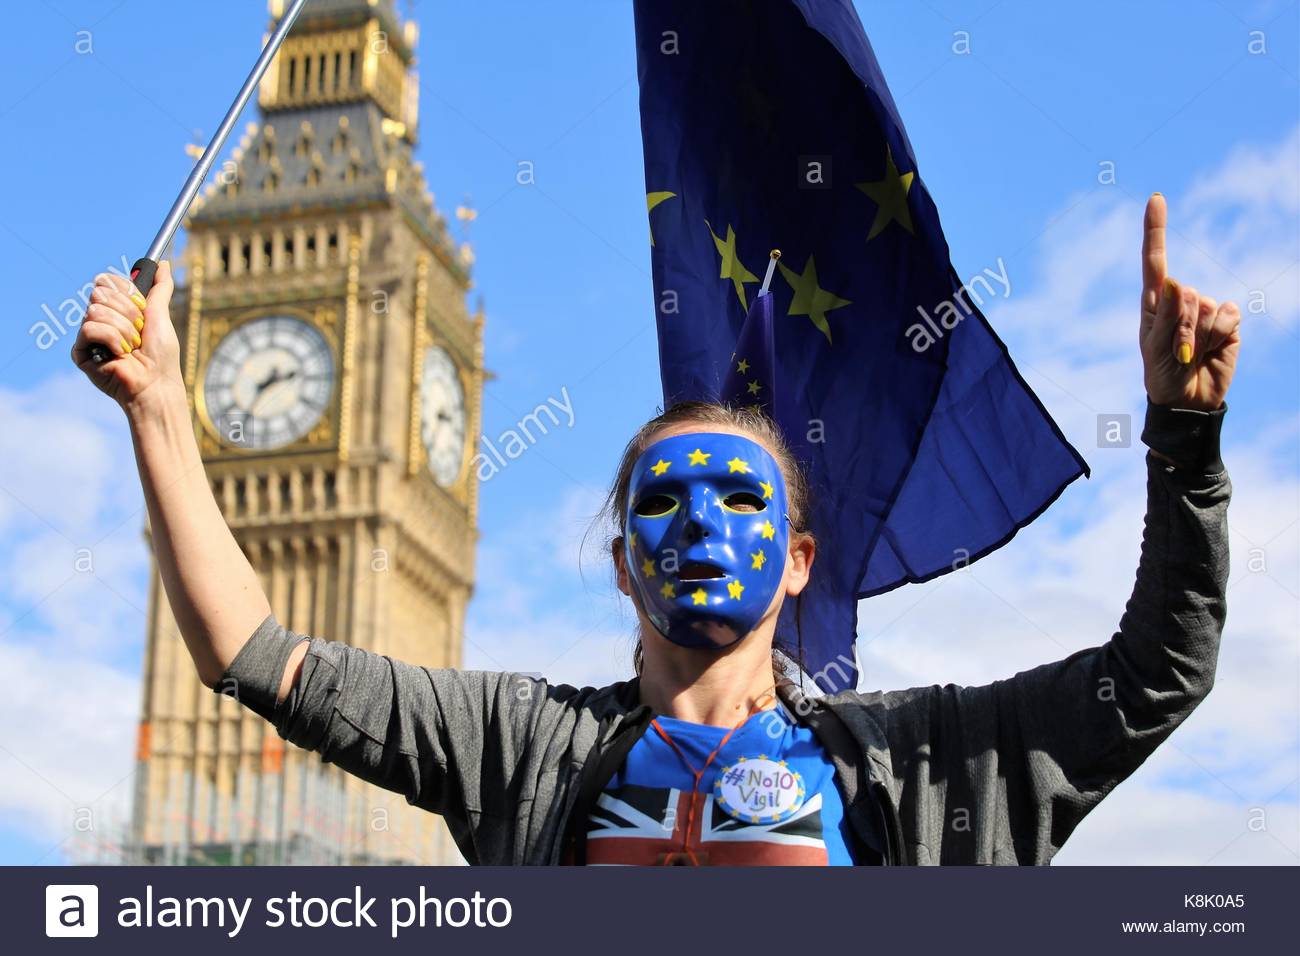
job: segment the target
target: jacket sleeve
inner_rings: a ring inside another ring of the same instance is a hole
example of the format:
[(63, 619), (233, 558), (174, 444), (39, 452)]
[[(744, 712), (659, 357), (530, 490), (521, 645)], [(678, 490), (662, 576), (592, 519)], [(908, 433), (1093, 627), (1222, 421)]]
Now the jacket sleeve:
[[(323, 760), (378, 786), (403, 794), (409, 803), (443, 815), (461, 851), (474, 863), (474, 834), (485, 816), (496, 820), (512, 818), (522, 781), (514, 762), (527, 746), (535, 708), (528, 705), (555, 690), (527, 675), (417, 667), (341, 643), (299, 636), (268, 616), (234, 660), (217, 688), (272, 722), (281, 737), (301, 747), (319, 753)], [(292, 649), (301, 641), (311, 641), (298, 681), (283, 702), (275, 703), (281, 678)]]
[(1116, 632), (1106, 644), (982, 687), (927, 687), (882, 696), (903, 830), (915, 841), (908, 854), (918, 863), (1047, 863), (1086, 814), (1155, 750), (1209, 693), (1214, 681), (1220, 638), (1225, 621), (1228, 562), (1227, 507), (1232, 487), (1218, 455), (1219, 413), (1157, 411), (1149, 413), (1144, 440), (1180, 462), (1177, 467), (1148, 454), (1147, 511), (1135, 586)]

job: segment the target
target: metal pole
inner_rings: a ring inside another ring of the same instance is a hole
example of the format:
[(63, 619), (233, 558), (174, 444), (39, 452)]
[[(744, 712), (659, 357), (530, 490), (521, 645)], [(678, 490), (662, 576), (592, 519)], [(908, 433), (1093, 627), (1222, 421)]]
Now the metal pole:
[(145, 255), (148, 259), (159, 261), (173, 237), (193, 200), (201, 187), (232, 129), (307, 0), (294, 0), (269, 39), (213, 137), (186, 181)]
[[(145, 255), (132, 266), (131, 279), (141, 293), (147, 295), (152, 284), (157, 265), (207, 176), (233, 127), (307, 0), (294, 0), (273, 32), (213, 137), (187, 179)], [(95, 344), (90, 347), (89, 354), (96, 365), (109, 361), (113, 356), (104, 346)]]

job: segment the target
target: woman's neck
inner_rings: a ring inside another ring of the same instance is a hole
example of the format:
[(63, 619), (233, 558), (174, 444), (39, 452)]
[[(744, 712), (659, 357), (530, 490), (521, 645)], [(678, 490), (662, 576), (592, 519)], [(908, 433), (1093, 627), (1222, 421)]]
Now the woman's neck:
[(723, 653), (678, 647), (655, 635), (643, 645), (644, 660), (640, 682), (640, 700), (657, 713), (694, 723), (732, 728), (754, 710), (769, 707), (775, 702), (770, 641), (759, 640), (752, 634)]

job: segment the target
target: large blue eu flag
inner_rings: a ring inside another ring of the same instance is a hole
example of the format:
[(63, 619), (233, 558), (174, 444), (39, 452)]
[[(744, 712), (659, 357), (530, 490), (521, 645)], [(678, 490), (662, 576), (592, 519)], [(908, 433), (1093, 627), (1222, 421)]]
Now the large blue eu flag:
[[(849, 0), (637, 0), (635, 7), (642, 129), (664, 400), (758, 401), (776, 418), (810, 472), (815, 496), (812, 527), (819, 541), (812, 586), (778, 628), (779, 641), (804, 655), (805, 668), (824, 689), (856, 682), (855, 634), (858, 599), (957, 569), (1004, 544), (1087, 468), (1021, 377), (978, 306), (1010, 284), (1002, 264), (991, 263), (969, 283), (957, 277), (931, 196), (865, 32)], [(782, 250), (769, 295), (753, 309), (773, 247)], [(745, 355), (741, 342), (764, 342), (770, 334), (772, 346)]]

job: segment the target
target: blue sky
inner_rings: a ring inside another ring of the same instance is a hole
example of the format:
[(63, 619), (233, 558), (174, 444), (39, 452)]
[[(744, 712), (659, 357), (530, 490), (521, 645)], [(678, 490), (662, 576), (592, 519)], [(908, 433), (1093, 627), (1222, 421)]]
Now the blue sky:
[[(1095, 469), (1093, 481), (1071, 488), (1046, 517), (963, 579), (907, 588), (863, 605), (860, 650), (867, 685), (988, 680), (1106, 639), (1127, 597), (1141, 524), (1141, 455), (1095, 448), (1095, 415), (1142, 409), (1136, 330), (1140, 201), (1155, 188), (1170, 197), (1172, 273), (1220, 298), (1257, 299), (1232, 397), (1227, 440), (1235, 483), (1233, 612), (1216, 694), (1161, 753), (1087, 822), (1062, 858), (1176, 862), (1296, 862), (1297, 686), (1297, 281), (1297, 3), (1276, 0), (1040, 4), (1024, 0), (859, 0), (860, 13), (897, 101), (961, 274), (1006, 262), (1014, 289), (986, 310), (1030, 382)], [(124, 789), (138, 696), (147, 566), (130, 448), (116, 410), (73, 375), (64, 345), (39, 351), (27, 328), (104, 267), (141, 254), (189, 167), (185, 144), (206, 141), (253, 56), (267, 19), (262, 2), (40, 2), (23, 6), (24, 28), (2, 36), (0, 245), (16, 301), (0, 350), (0, 486), (0, 667), (23, 676), (0, 716), (0, 863), (63, 860), (66, 808)], [(485, 434), (495, 436), (547, 398), (570, 394), (576, 416), (483, 487), (479, 593), (471, 612), (467, 664), (538, 671), (572, 682), (613, 680), (629, 671), (631, 614), (612, 597), (599, 553), (580, 539), (629, 433), (654, 411), (658, 396), (630, 5), (612, 0), (455, 3), (420, 0), (421, 160), (443, 211), (472, 198), (476, 290), (487, 306)], [(68, 577), (72, 551), (94, 545), (94, 579)], [(1253, 806), (1272, 808), (1264, 832), (1245, 823)], [(534, 163), (536, 185), (516, 185), (518, 162)], [(90, 30), (93, 53), (77, 53), (78, 30)], [(1114, 163), (1116, 185), (1098, 183), (1102, 163)], [(1257, 548), (1267, 570), (1243, 578)], [(520, 579), (521, 555), (537, 570)]]

